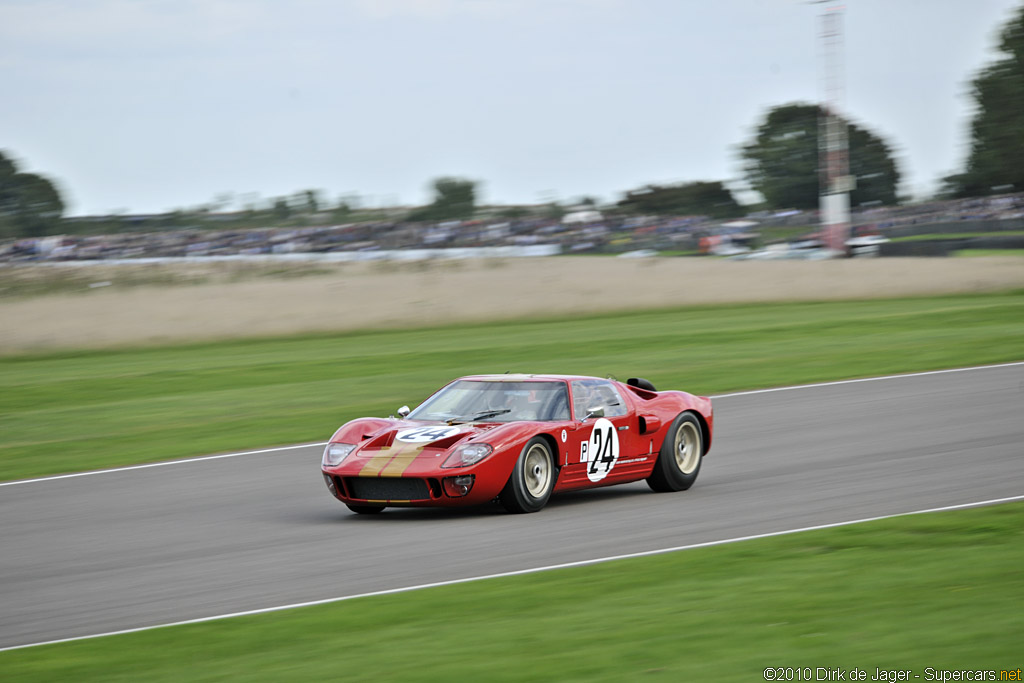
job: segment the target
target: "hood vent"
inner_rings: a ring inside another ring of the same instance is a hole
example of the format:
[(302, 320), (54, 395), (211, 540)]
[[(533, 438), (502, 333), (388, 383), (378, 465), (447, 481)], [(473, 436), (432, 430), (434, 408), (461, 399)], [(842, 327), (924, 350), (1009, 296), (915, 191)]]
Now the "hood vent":
[(377, 450), (389, 447), (391, 446), (398, 430), (390, 429), (379, 435), (371, 438), (368, 443), (364, 443), (362, 449), (365, 450)]

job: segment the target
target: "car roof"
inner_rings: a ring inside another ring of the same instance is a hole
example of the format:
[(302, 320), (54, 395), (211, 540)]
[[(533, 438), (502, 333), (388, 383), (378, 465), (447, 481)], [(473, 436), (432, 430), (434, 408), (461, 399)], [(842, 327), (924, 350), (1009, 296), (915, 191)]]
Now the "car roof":
[(609, 379), (590, 376), (574, 375), (548, 374), (515, 374), (508, 373), (504, 374), (497, 374), (475, 375), (460, 377), (459, 380), (486, 381), (499, 382), (506, 381), (510, 382), (537, 381), (557, 381), (588, 380), (617, 381)]

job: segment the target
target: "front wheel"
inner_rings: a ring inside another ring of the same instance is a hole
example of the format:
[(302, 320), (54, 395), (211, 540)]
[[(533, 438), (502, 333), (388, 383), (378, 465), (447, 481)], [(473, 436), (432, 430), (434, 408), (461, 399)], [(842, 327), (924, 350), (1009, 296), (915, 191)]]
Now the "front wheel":
[(544, 507), (551, 495), (557, 475), (551, 450), (546, 440), (541, 437), (535, 437), (527, 443), (517, 461), (508, 481), (499, 496), (499, 500), (506, 510), (513, 513), (525, 513), (536, 512)]
[(665, 492), (687, 490), (694, 484), (700, 469), (703, 452), (703, 434), (696, 417), (691, 413), (682, 413), (675, 418), (663, 443), (653, 471), (647, 480), (649, 487), (656, 492)]

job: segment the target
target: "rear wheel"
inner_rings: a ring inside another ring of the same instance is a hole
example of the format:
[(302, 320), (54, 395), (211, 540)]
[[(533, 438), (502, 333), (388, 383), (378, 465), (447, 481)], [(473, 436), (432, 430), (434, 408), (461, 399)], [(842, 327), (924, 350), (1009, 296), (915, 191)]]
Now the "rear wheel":
[(657, 492), (679, 491), (689, 489), (695, 481), (701, 466), (703, 451), (703, 434), (697, 418), (691, 413), (681, 413), (673, 421), (661, 448), (658, 460), (647, 482), (651, 489)]
[(350, 504), (346, 503), (347, 507), (352, 511), (358, 514), (368, 515), (371, 514), (378, 514), (384, 510), (384, 506), (380, 505), (364, 505)]
[(544, 507), (551, 495), (557, 475), (551, 450), (547, 442), (541, 437), (534, 437), (525, 446), (506, 485), (499, 495), (499, 500), (506, 510), (513, 513), (526, 513), (538, 511)]

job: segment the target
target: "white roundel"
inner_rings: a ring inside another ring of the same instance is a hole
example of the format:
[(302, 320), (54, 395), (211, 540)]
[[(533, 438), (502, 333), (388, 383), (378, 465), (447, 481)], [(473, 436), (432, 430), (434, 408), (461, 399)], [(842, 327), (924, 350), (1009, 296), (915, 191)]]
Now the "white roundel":
[(455, 426), (426, 426), (422, 427), (410, 428), (398, 432), (395, 438), (400, 441), (414, 443), (426, 443), (438, 440), (452, 436), (460, 432), (460, 428)]
[(615, 465), (619, 457), (619, 442), (616, 428), (608, 419), (600, 418), (595, 421), (587, 447), (587, 474), (590, 481), (597, 482), (605, 478)]

